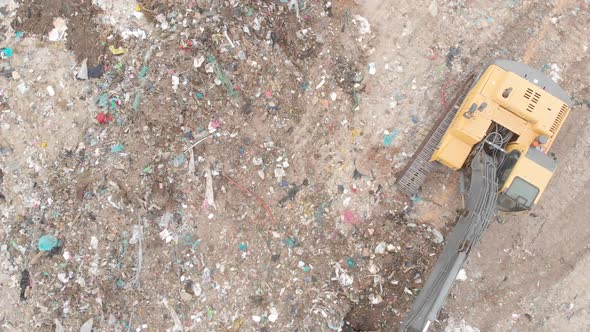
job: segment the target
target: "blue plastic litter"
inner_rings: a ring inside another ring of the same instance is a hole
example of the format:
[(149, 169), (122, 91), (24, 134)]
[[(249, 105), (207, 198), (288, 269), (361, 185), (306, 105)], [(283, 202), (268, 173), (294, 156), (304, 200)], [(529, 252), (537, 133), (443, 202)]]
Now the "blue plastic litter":
[(38, 244), (38, 249), (41, 251), (45, 251), (45, 252), (53, 250), (54, 248), (58, 246), (59, 241), (58, 240), (55, 236), (51, 235), (44, 235), (39, 239)]
[(119, 153), (123, 151), (124, 150), (124, 146), (120, 143), (117, 143), (111, 147), (111, 152), (114, 153)]
[(13, 50), (14, 49), (6, 47), (8, 48), (1, 48), (0, 51), (4, 57), (8, 58), (12, 57), (13, 53)]
[(177, 154), (174, 158), (169, 161), (170, 164), (175, 167), (179, 167), (183, 165), (186, 159), (184, 153)]
[(399, 130), (398, 129), (394, 129), (389, 135), (384, 135), (384, 146), (391, 146), (393, 142), (398, 134)]

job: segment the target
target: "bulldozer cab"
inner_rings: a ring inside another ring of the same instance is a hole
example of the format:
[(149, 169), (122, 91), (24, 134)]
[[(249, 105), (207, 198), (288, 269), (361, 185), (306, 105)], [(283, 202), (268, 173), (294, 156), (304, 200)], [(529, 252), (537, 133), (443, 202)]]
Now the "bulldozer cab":
[(541, 197), (556, 167), (556, 159), (549, 150), (572, 106), (572, 101), (559, 86), (537, 70), (512, 61), (498, 60), (484, 70), (467, 95), (431, 157), (431, 161), (437, 161), (455, 170), (469, 166), (469, 159), (481, 143), (498, 161), (497, 180), (499, 187), (498, 210), (514, 212), (532, 209)]
[(507, 154), (498, 168), (497, 173), (497, 180), (499, 185), (498, 208), (503, 211), (514, 212), (529, 210), (533, 208), (550, 179), (557, 165), (556, 157), (552, 154), (548, 155), (542, 151), (533, 147), (530, 147), (524, 155), (519, 149), (514, 149)]

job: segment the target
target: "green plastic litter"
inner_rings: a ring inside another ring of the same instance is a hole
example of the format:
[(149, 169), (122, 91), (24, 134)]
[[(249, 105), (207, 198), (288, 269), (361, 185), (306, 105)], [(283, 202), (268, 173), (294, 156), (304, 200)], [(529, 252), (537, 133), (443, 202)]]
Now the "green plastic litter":
[(304, 81), (300, 83), (300, 87), (303, 91), (307, 91), (309, 89), (311, 82), (308, 80), (304, 80)]
[(354, 111), (359, 105), (360, 97), (360, 96), (356, 90), (356, 89), (353, 88), (352, 92), (353, 96), (353, 101), (354, 101), (352, 110)]
[(202, 100), (204, 97), (203, 93), (202, 93), (198, 91), (196, 93), (196, 97), (198, 100)]
[(351, 19), (350, 14), (348, 10), (347, 9), (344, 13), (343, 23), (341, 31), (343, 32), (347, 31), (350, 24)]
[(226, 75), (219, 64), (220, 63), (215, 63), (214, 67), (216, 75), (217, 75), (219, 80), (225, 85), (227, 92), (228, 96), (235, 96), (236, 94), (235, 89), (234, 91), (233, 85), (231, 81)]
[(125, 254), (127, 250), (129, 244), (127, 239), (123, 239), (121, 242), (120, 257), (123, 257)]
[(327, 204), (324, 202), (325, 203), (321, 203), (320, 207), (316, 210), (315, 215), (316, 221), (321, 224), (323, 222), (323, 218), (325, 213), (325, 211)]
[(312, 269), (308, 266), (304, 266), (303, 269), (304, 272), (308, 272)]
[(59, 242), (57, 238), (55, 236), (51, 235), (44, 235), (39, 239), (38, 244), (38, 249), (41, 251), (50, 251), (57, 247)]
[(119, 153), (123, 151), (124, 150), (124, 146), (120, 143), (117, 143), (111, 147), (111, 152), (114, 153)]
[(119, 278), (116, 282), (117, 287), (122, 288), (124, 288), (126, 283), (125, 282), (124, 280), (120, 279)]
[(109, 104), (108, 94), (106, 92), (99, 97), (98, 104), (101, 107), (107, 107)]
[(254, 8), (250, 8), (252, 7), (248, 8), (248, 10), (246, 14), (248, 16), (252, 16), (254, 13)]
[(214, 65), (214, 71), (217, 77), (222, 83), (226, 88), (228, 96), (234, 96), (237, 94), (233, 87), (233, 85), (231, 81), (227, 76), (223, 70), (221, 66), (216, 60), (214, 56), (210, 55), (209, 55), (207, 59), (209, 63), (215, 64)]
[(355, 260), (354, 262), (353, 258), (349, 257), (348, 259), (347, 257), (347, 264), (350, 268), (354, 268), (356, 264), (355, 265)]
[(406, 97), (403, 93), (399, 92), (394, 96), (394, 97), (397, 102), (399, 102), (405, 99)]
[(188, 234), (184, 234), (183, 237), (183, 242), (187, 245), (191, 246), (191, 248), (193, 251), (200, 245), (201, 241), (199, 240), (198, 239), (193, 241), (191, 236)]
[(142, 79), (142, 78), (146, 77), (146, 75), (148, 71), (149, 67), (145, 66), (143, 66), (138, 76), (138, 78)]
[(423, 201), (421, 197), (415, 194), (413, 195), (412, 195), (410, 199), (411, 199), (412, 202), (416, 204), (421, 202)]
[(211, 307), (207, 307), (207, 315), (210, 320), (212, 319), (215, 313), (215, 312)]
[(134, 99), (133, 106), (132, 106), (134, 111), (137, 113), (140, 102), (141, 92), (137, 92)]
[(148, 174), (152, 173), (153, 172), (153, 168), (150, 164), (149, 166), (147, 166), (143, 169), (143, 173)]
[(283, 239), (283, 243), (289, 248), (293, 248), (298, 245), (298, 242), (294, 239), (290, 237), (285, 237), (287, 238)]
[(247, 244), (243, 243), (239, 243), (238, 247), (240, 251), (244, 252), (245, 251), (247, 250)]

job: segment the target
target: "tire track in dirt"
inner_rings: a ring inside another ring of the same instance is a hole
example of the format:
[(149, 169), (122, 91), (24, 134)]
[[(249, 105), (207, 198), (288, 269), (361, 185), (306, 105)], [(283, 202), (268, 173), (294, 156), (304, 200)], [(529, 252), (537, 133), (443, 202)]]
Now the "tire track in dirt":
[[(544, 20), (540, 31), (536, 37), (530, 41), (522, 56), (522, 60), (524, 63), (529, 64), (531, 60), (536, 54), (539, 46), (539, 42), (544, 39), (550, 26), (550, 21)], [(553, 10), (547, 15), (550, 17), (560, 12), (567, 7), (568, 8), (575, 4), (575, 1), (567, 0), (559, 0)]]

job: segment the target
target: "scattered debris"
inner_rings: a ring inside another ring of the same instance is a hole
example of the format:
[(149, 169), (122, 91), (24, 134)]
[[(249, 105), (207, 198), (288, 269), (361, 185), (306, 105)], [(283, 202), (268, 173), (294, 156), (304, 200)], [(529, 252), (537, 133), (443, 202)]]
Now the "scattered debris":
[(446, 54), (446, 66), (452, 69), (453, 63), (458, 55), (462, 52), (461, 51), (458, 47), (453, 46), (451, 47), (450, 47)]
[(444, 242), (444, 238), (441, 232), (435, 228), (431, 228), (428, 230), (432, 233), (433, 237), (432, 241), (437, 244), (440, 244)]
[(91, 318), (85, 322), (80, 328), (80, 332), (91, 332), (93, 328), (94, 321), (93, 318)]
[(87, 62), (87, 58), (86, 58), (81, 62), (80, 67), (76, 75), (76, 78), (80, 80), (86, 80), (89, 78), (88, 71)]
[(466, 281), (467, 279), (467, 275), (465, 269), (461, 269), (458, 274), (456, 278), (456, 280), (461, 281)]
[(271, 307), (273, 308), (270, 308), (270, 313), (268, 317), (269, 321), (273, 323), (278, 319), (279, 314), (276, 308), (275, 307)]
[(550, 78), (556, 83), (559, 83), (563, 80), (559, 73), (561, 70), (559, 66), (557, 64), (553, 63), (550, 67), (551, 71), (549, 73)]
[(167, 299), (163, 297), (162, 302), (163, 304), (168, 311), (173, 320), (174, 324), (172, 331), (184, 331), (184, 329), (180, 319), (178, 315), (175, 311), (169, 304)]
[(377, 70), (376, 68), (376, 64), (374, 62), (370, 62), (372, 63), (369, 63), (369, 74), (371, 75), (375, 75)]
[(354, 15), (353, 18), (353, 22), (358, 25), (359, 33), (362, 34), (367, 34), (371, 33), (371, 27), (369, 21), (365, 18), (359, 15)]
[(67, 32), (65, 31), (69, 28), (66, 26), (66, 22), (65, 19), (60, 17), (56, 17), (53, 21), (53, 24), (54, 28), (50, 31), (49, 32), (48, 36), (48, 40), (54, 42), (65, 40), (67, 36)]
[(128, 50), (125, 48), (117, 48), (113, 45), (110, 45), (109, 48), (110, 52), (114, 55), (121, 55), (127, 53)]
[(384, 254), (386, 250), (387, 246), (388, 245), (384, 242), (380, 242), (375, 248), (374, 252), (376, 253), (374, 254)]
[(203, 206), (206, 210), (210, 208), (216, 209), (215, 201), (214, 199), (213, 182), (210, 168), (209, 167), (206, 171), (206, 186), (205, 201), (203, 202)]
[(20, 285), (20, 300), (24, 302), (27, 298), (27, 292), (31, 287), (31, 279), (29, 271), (25, 269), (21, 272)]

